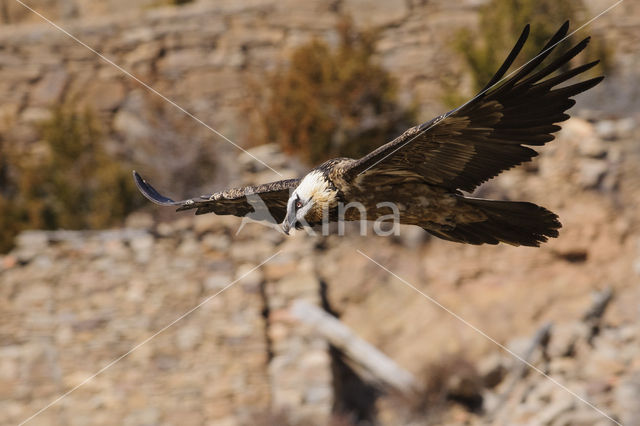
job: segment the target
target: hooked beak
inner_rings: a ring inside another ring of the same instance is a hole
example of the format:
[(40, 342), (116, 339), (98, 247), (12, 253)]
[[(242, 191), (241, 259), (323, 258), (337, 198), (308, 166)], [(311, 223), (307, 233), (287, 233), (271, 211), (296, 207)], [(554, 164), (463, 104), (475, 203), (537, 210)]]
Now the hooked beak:
[(286, 235), (289, 235), (290, 229), (295, 228), (296, 218), (295, 214), (291, 216), (288, 212), (281, 226), (283, 231)]

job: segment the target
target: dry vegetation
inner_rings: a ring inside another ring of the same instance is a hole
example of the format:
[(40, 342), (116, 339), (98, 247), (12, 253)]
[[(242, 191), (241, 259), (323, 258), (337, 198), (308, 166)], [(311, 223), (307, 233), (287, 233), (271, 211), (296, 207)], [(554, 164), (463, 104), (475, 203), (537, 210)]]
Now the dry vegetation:
[(253, 140), (277, 142), (285, 152), (296, 154), (309, 164), (317, 164), (327, 159), (340, 156), (359, 157), (390, 140), (399, 134), (413, 123), (414, 109), (401, 106), (396, 99), (396, 85), (391, 75), (373, 60), (376, 37), (374, 33), (357, 31), (347, 18), (338, 27), (339, 43), (335, 48), (317, 39), (299, 47), (292, 54), (290, 64), (276, 71), (269, 80), (270, 98), (258, 107), (262, 125), (252, 136)]
[[(570, 20), (572, 25), (571, 30), (576, 29), (584, 20), (585, 6), (581, 0), (570, 2), (559, 2), (552, 0), (492, 0), (481, 9), (479, 29), (475, 31), (465, 28), (458, 32), (452, 47), (463, 59), (472, 83), (473, 94), (478, 93), (492, 77), (510, 50), (525, 26), (529, 24), (531, 28), (529, 37), (513, 67), (520, 66), (538, 54), (564, 21)], [(593, 38), (585, 53), (573, 60), (583, 64), (597, 59), (601, 61), (600, 68), (593, 71), (599, 73), (611, 67), (611, 54), (606, 48), (601, 38)], [(442, 100), (451, 107), (457, 106), (469, 97), (472, 93), (463, 93), (458, 89), (458, 85), (448, 81), (449, 90)]]
[(72, 104), (52, 108), (51, 118), (41, 123), (38, 127), (42, 142), (26, 152), (21, 152), (7, 140), (0, 141), (0, 218), (0, 251), (5, 251), (12, 247), (14, 236), (22, 229), (87, 229), (104, 228), (122, 223), (124, 217), (139, 206), (128, 170), (115, 158), (105, 151), (99, 124), (94, 114), (89, 110), (80, 110)]

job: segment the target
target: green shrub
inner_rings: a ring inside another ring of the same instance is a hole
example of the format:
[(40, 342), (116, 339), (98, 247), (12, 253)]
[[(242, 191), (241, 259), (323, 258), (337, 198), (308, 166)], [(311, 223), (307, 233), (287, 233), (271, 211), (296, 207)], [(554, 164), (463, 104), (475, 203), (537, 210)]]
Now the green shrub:
[(323, 41), (314, 40), (295, 49), (288, 65), (280, 68), (268, 79), (269, 99), (258, 108), (261, 126), (249, 137), (254, 141), (267, 139), (279, 143), (285, 152), (298, 154), (306, 163), (315, 164), (332, 157), (341, 156), (358, 157), (394, 138), (413, 122), (414, 114), (413, 109), (401, 107), (396, 100), (396, 90), (395, 83), (390, 74), (373, 60), (375, 34), (355, 31), (349, 20), (345, 20), (338, 28), (340, 39), (338, 46), (331, 48)]
[[(568, 18), (573, 23), (570, 31), (574, 30), (584, 14), (585, 8), (581, 0), (573, 1), (539, 0), (492, 0), (480, 10), (480, 23), (477, 33), (466, 28), (459, 31), (453, 44), (454, 50), (461, 55), (471, 75), (473, 94), (478, 93), (495, 73), (504, 60), (526, 24), (531, 24), (530, 35), (513, 68), (523, 65), (539, 53), (550, 38)], [(601, 67), (594, 72), (601, 72), (610, 66), (610, 54), (600, 39), (594, 38), (585, 52), (576, 59), (583, 63), (601, 58)], [(443, 100), (451, 107), (458, 105), (461, 99), (466, 99), (471, 93), (462, 94), (451, 84)], [(567, 50), (560, 47), (557, 51)], [(577, 34), (573, 39), (581, 36)]]
[(10, 249), (14, 235), (23, 229), (54, 229), (59, 228), (72, 229), (103, 228), (121, 223), (125, 216), (133, 210), (138, 199), (128, 170), (104, 150), (103, 141), (96, 118), (88, 110), (79, 112), (70, 106), (54, 107), (51, 118), (39, 126), (44, 149), (39, 155), (18, 153), (9, 149), (5, 141), (0, 146), (0, 180), (1, 185), (0, 198), (0, 251)]

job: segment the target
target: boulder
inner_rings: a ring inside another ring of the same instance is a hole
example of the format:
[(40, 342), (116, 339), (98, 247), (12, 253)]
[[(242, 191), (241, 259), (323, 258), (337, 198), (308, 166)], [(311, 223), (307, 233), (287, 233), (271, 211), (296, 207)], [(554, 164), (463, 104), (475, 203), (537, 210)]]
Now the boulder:
[(124, 85), (121, 81), (114, 79), (105, 81), (99, 80), (92, 82), (86, 90), (86, 98), (94, 109), (98, 111), (112, 111), (118, 108), (124, 100), (126, 93)]
[(38, 81), (30, 92), (30, 102), (31, 106), (49, 107), (54, 104), (58, 103), (61, 99), (64, 90), (69, 81), (69, 76), (67, 72), (64, 68), (60, 67), (46, 73), (42, 79)]
[(348, 15), (352, 16), (357, 27), (382, 27), (403, 21), (410, 12), (406, 0), (390, 0), (381, 2), (368, 0), (345, 0), (342, 5), (342, 11)]

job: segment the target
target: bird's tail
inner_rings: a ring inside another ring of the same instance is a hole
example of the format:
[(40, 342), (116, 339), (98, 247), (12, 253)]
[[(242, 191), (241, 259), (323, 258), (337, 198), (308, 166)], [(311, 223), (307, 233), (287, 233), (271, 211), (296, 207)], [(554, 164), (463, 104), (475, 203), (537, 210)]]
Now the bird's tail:
[(460, 197), (460, 201), (468, 204), (480, 210), (486, 217), (484, 221), (456, 225), (453, 229), (445, 229), (441, 230), (425, 229), (436, 236), (447, 240), (472, 244), (497, 244), (501, 242), (516, 246), (538, 246), (550, 237), (558, 237), (558, 229), (562, 226), (556, 214), (538, 205), (527, 202), (502, 201)]

